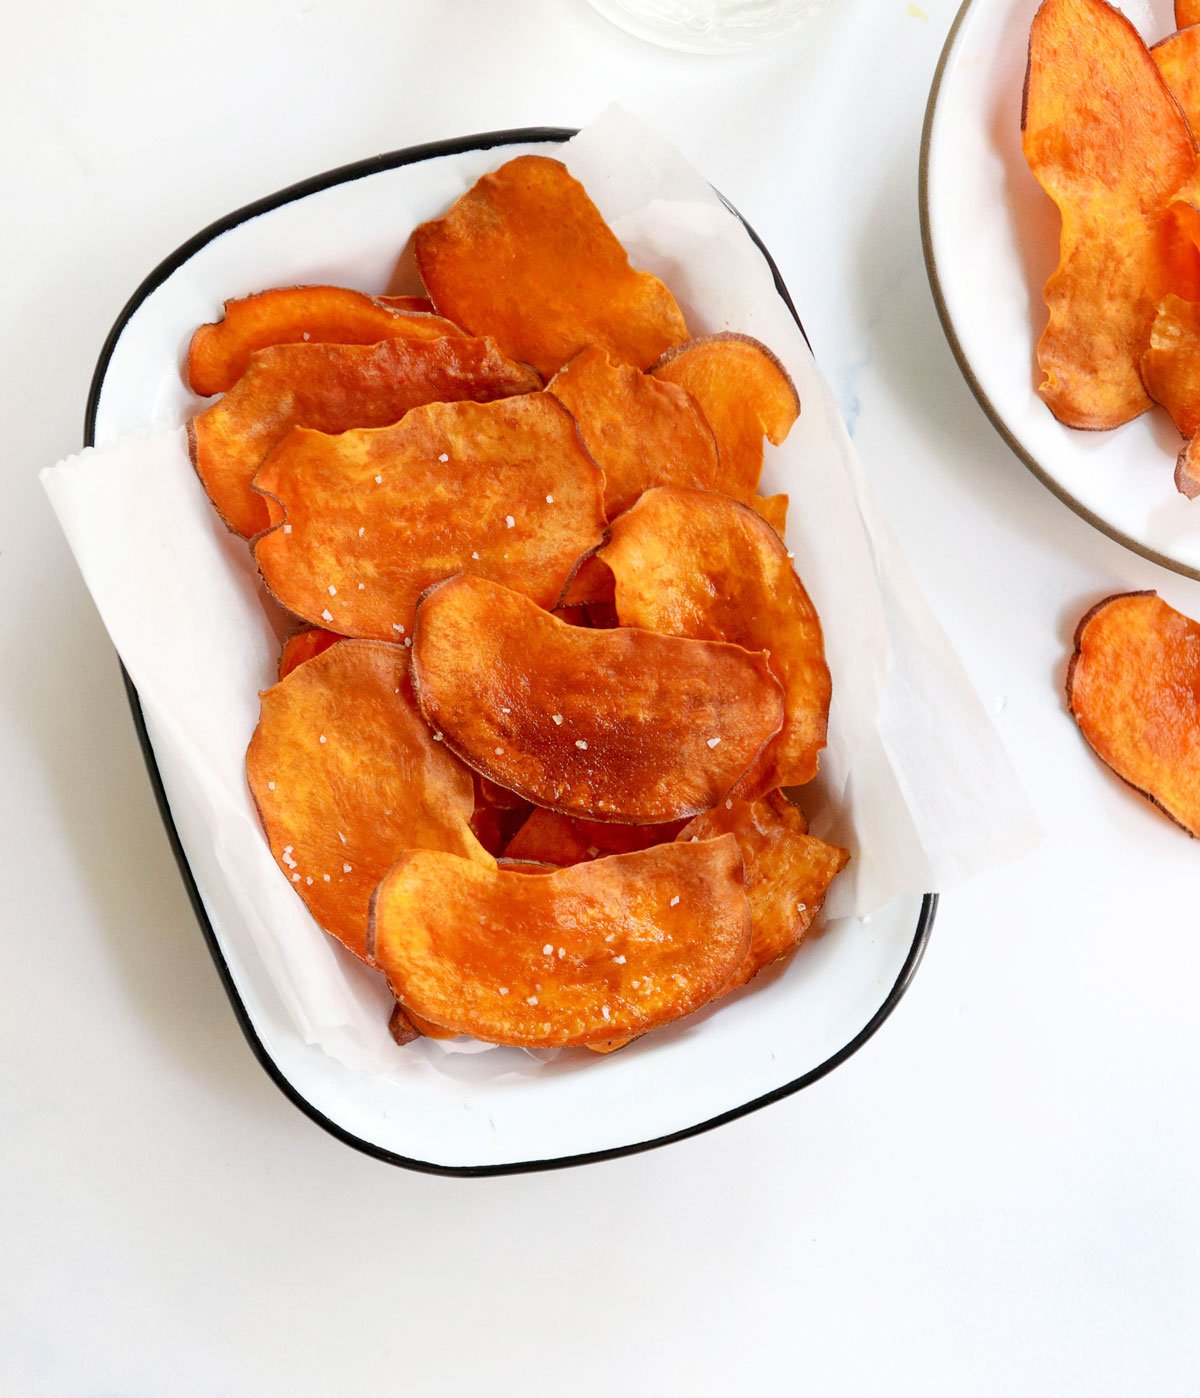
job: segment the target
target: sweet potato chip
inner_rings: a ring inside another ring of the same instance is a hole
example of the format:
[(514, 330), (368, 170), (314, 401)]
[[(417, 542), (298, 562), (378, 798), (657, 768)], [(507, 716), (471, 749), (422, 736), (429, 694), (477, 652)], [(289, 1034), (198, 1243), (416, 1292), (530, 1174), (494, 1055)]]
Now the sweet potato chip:
[(636, 824), (660, 823), (706, 810), (732, 790), (781, 727), (782, 693), (763, 655), (720, 642), (684, 639), (628, 629), (588, 630), (564, 624), (520, 594), (479, 578), (457, 577), (430, 589), (418, 607), (413, 648), (414, 681), (425, 718), (472, 767), (538, 805), (592, 818)]
[(1141, 376), (1151, 397), (1165, 407), (1182, 434), (1190, 438), (1200, 427), (1200, 304), (1169, 294), (1160, 304), (1152, 326), (1149, 343), (1141, 359)]
[(1182, 29), (1188, 26), (1200, 23), (1200, 0), (1175, 0), (1175, 21), (1177, 29)]
[(462, 571), (492, 578), (522, 590), (542, 605), (553, 606), (578, 555), (596, 544), (603, 528), (602, 475), (582, 447), (571, 415), (550, 395), (538, 393), (491, 403), (436, 403), (416, 408), (394, 427), (330, 435), (295, 429), (268, 459), (256, 476), (255, 487), (272, 497), (272, 530), (256, 540), (255, 555), (267, 585), (285, 607), (314, 624), (349, 635), (399, 639), (410, 635), (417, 598), (428, 585)]
[(456, 1037), (456, 1031), (447, 1029), (406, 1011), (397, 1001), (389, 1015), (388, 1030), (395, 1042), (402, 1047), (422, 1037), (437, 1039), (446, 1039)]
[(818, 913), (834, 876), (848, 863), (849, 853), (810, 836), (801, 811), (776, 791), (767, 798), (753, 803), (737, 802), (729, 809), (724, 804), (699, 816), (684, 827), (678, 838), (681, 842), (711, 839), (726, 833), (735, 834), (743, 859), (746, 893), (751, 908), (752, 942), (746, 959), (728, 988), (733, 989), (751, 980), (760, 970), (790, 952), (806, 935)]
[(654, 378), (683, 387), (697, 403), (715, 435), (720, 457), (720, 481), (713, 487), (744, 501), (752, 499), (762, 472), (764, 436), (777, 446), (784, 441), (800, 412), (800, 400), (792, 380), (777, 357), (762, 343), (743, 334), (723, 333), (697, 339), (668, 352), (652, 369)]
[(442, 218), (417, 227), (413, 243), (422, 279), (439, 312), (472, 333), (492, 335), (507, 353), (534, 366), (547, 379), (586, 345), (599, 345), (617, 359), (644, 369), (670, 347), (688, 338), (683, 315), (667, 287), (653, 274), (632, 270), (626, 253), (583, 188), (558, 161), (531, 154), (514, 159), (481, 178)]
[(582, 556), (573, 567), (559, 600), (558, 607), (570, 607), (612, 602), (614, 597), (614, 580), (610, 570), (592, 551)]
[(726, 836), (716, 840), (665, 845), (537, 876), (490, 868), (451, 855), (420, 850), (405, 852), (380, 885), (373, 903), (371, 949), (404, 1009), (485, 1041), (531, 1046), (584, 1045), (647, 1031), (684, 1016), (710, 1000), (740, 968), (750, 944), (750, 918), (736, 838)]
[(1196, 499), (1200, 494), (1200, 447), (1196, 437), (1192, 437), (1178, 454), (1174, 477), (1176, 489), (1188, 499)]
[(590, 850), (587, 840), (579, 833), (570, 817), (551, 810), (535, 808), (510, 840), (504, 852), (505, 858), (517, 861), (529, 861), (563, 867), (574, 865), (595, 857), (600, 852), (594, 844)]
[(768, 651), (771, 667), (784, 688), (786, 716), (783, 729), (756, 773), (755, 792), (806, 782), (816, 774), (819, 750), (824, 746), (831, 689), (819, 619), (779, 536), (757, 513), (728, 497), (703, 491), (656, 487), (610, 526), (609, 540), (598, 553), (616, 577), (616, 611), (622, 624), (673, 635), (732, 642), (752, 651)]
[(1089, 745), (1106, 765), (1194, 836), (1200, 835), (1200, 625), (1171, 608), (1151, 591), (1112, 596), (1091, 609), (1080, 621), (1067, 680), (1068, 705)]
[(584, 444), (605, 473), (606, 510), (610, 520), (629, 507), (645, 489), (655, 485), (679, 485), (721, 489), (723, 480), (715, 436), (693, 398), (676, 384), (655, 380), (633, 365), (614, 362), (603, 349), (589, 345), (556, 374), (546, 388), (568, 407), (577, 421)]
[(1043, 290), (1050, 318), (1038, 344), (1037, 361), (1043, 377), (1038, 391), (1056, 417), (1071, 427), (1111, 429), (1143, 412), (1151, 402), (1138, 372), (1159, 301), (1172, 287), (1173, 222), (1167, 207), (1196, 164), (1196, 148), (1188, 125), (1141, 38), (1126, 18), (1102, 0), (1045, 0), (1032, 22), (1022, 124), (1024, 152), (1031, 170), (1063, 214), (1059, 264)]
[(223, 320), (200, 326), (193, 335), (188, 354), (188, 379), (193, 392), (206, 397), (230, 389), (245, 371), (254, 351), (276, 345), (302, 342), (356, 344), (372, 344), (390, 338), (432, 339), (464, 333), (450, 321), (431, 315), (414, 316), (396, 302), (414, 298), (373, 298), (361, 292), (333, 286), (304, 286), (276, 289), (225, 302)]
[(1151, 47), (1150, 52), (1169, 90), (1181, 107), (1194, 135), (1200, 128), (1200, 29), (1189, 29), (1185, 27)]
[(318, 628), (304, 626), (292, 633), (285, 639), (278, 662), (278, 678), (282, 681), (299, 665), (319, 654), (342, 639), (340, 635)]
[(747, 503), (770, 524), (781, 539), (785, 537), (789, 498), (788, 494), (778, 494), (768, 497), (754, 496)]
[(529, 370), (506, 359), (489, 339), (442, 337), (429, 340), (396, 339), (372, 345), (302, 344), (282, 345), (258, 351), (244, 374), (224, 397), (200, 414), (189, 424), (189, 445), (195, 469), (220, 515), (234, 531), (251, 538), (269, 525), (265, 504), (252, 488), (253, 477), (269, 451), (296, 425), (331, 434), (358, 427), (380, 427), (398, 422), (411, 408), (427, 403), (463, 400), (485, 401), (529, 392), (540, 386)]
[(415, 847), (438, 849), (490, 863), (467, 827), (474, 803), (471, 773), (431, 736), (413, 701), (406, 649), (381, 642), (344, 642), (305, 663), (261, 696), (261, 716), (247, 752), (248, 781), (274, 856), (320, 925), (360, 956), (364, 955), (369, 901), (373, 889), (403, 850)]

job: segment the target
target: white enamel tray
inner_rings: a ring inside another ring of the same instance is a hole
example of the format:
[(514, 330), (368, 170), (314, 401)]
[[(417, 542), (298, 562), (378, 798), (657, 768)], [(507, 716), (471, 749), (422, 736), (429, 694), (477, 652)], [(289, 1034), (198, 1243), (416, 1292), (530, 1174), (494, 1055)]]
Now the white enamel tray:
[[(1175, 489), (1173, 475), (1181, 438), (1164, 411), (1156, 409), (1111, 432), (1069, 430), (1055, 419), (1035, 391), (1034, 346), (1046, 319), (1041, 289), (1058, 261), (1059, 214), (1027, 168), (1021, 149), (1020, 123), (1029, 31), (1040, 0), (965, 0), (949, 35), (934, 82), (927, 111), (921, 169), (921, 215), (927, 268), (945, 331), (965, 377), (988, 416), (1017, 455), (1061, 499), (1093, 525), (1131, 549), (1185, 575), (1200, 578), (1200, 503), (1189, 502)], [(1120, 7), (1150, 44), (1174, 30), (1172, 0), (1124, 0)]]
[[(900, 898), (865, 922), (850, 918), (803, 948), (781, 971), (760, 975), (753, 990), (729, 997), (716, 1016), (702, 1014), (603, 1059), (580, 1050), (543, 1064), (515, 1049), (454, 1056), (380, 1076), (349, 1070), (301, 1037), (278, 997), (206, 838), (203, 817), (130, 686), (131, 703), (164, 820), (203, 932), (248, 1042), (270, 1077), (297, 1106), (342, 1141), (390, 1162), (433, 1172), (473, 1175), (557, 1167), (637, 1151), (707, 1129), (786, 1096), (824, 1075), (863, 1045), (894, 1009), (917, 967), (933, 920), (935, 897)], [(273, 285), (322, 282), (380, 288), (390, 282), (403, 233), (420, 220), (411, 211), (417, 187), (427, 201), (432, 187), (445, 208), (468, 181), (512, 154), (563, 140), (570, 132), (540, 129), (489, 134), (393, 153), (316, 177), (240, 210), (199, 233), (151, 273), (122, 313), (101, 353), (87, 409), (86, 442), (103, 444), (188, 410), (192, 404), (179, 373), (191, 329), (216, 314), (223, 299)], [(792, 307), (776, 272), (779, 295)]]

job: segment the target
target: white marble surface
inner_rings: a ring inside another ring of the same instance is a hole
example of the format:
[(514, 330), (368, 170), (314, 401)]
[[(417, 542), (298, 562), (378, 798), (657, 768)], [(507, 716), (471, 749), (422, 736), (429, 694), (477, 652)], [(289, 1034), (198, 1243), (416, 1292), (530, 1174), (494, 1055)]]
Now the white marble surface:
[[(713, 1393), (1186, 1395), (1200, 1387), (1200, 1113), (1196, 847), (1098, 767), (1065, 715), (1060, 688), (1073, 621), (1099, 595), (1148, 586), (1200, 617), (1200, 588), (1125, 552), (1069, 513), (1002, 447), (958, 376), (936, 319), (920, 256), (915, 180), (921, 113), (953, 0), (841, 0), (788, 47), (718, 61), (660, 52), (618, 33), (579, 0), (292, 4), (222, 0), (200, 7), (67, 0), (6, 10), (0, 77), (4, 331), (0, 341), (6, 443), (0, 462), (0, 706), (4, 1017), (0, 1023), (0, 1393), (19, 1395), (327, 1395), (394, 1389), (497, 1394)], [(907, 999), (873, 1044), (819, 1085), (754, 1117), (668, 1150), (580, 1170), (486, 1182), (419, 1178), (355, 1155), (310, 1124), (274, 1090), (246, 1049), (199, 937), (158, 821), (110, 649), (36, 483), (36, 469), (76, 448), (90, 371), (106, 329), (145, 270), (202, 224), (265, 191), (373, 151), (485, 128), (583, 122), (614, 97), (656, 124), (742, 209), (775, 253), (891, 518), (1024, 775), (1048, 836), (1037, 855), (945, 898), (929, 954)]]

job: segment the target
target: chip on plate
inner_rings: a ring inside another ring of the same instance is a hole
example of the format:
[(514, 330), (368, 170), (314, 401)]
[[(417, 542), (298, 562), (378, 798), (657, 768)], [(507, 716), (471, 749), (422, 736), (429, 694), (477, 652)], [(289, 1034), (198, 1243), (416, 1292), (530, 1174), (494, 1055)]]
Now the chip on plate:
[(698, 405), (683, 388), (647, 375), (634, 365), (615, 362), (600, 347), (588, 346), (562, 368), (547, 387), (574, 415), (585, 446), (606, 474), (606, 509), (610, 520), (626, 509), (650, 486), (672, 484), (724, 489), (716, 439)]
[(590, 630), (565, 624), (522, 595), (484, 579), (463, 576), (431, 587), (418, 607), (413, 648), (414, 680), (422, 713), (449, 746), (478, 771), (541, 806), (591, 818), (635, 824), (656, 824), (700, 813), (733, 791), (780, 729), (784, 716), (781, 690), (764, 657), (736, 645), (660, 635), (635, 629)]
[(534, 808), (506, 846), (504, 854), (510, 860), (565, 867), (584, 862), (599, 855), (598, 847), (590, 846), (571, 818), (558, 812), (542, 808)]
[(418, 226), (413, 239), (422, 280), (439, 312), (473, 334), (492, 335), (508, 355), (532, 365), (547, 379), (588, 344), (600, 346), (618, 360), (645, 369), (671, 346), (688, 339), (684, 317), (668, 288), (652, 273), (632, 269), (627, 254), (584, 189), (561, 162), (537, 154), (518, 157), (483, 177), (441, 218)]
[(193, 335), (188, 352), (187, 374), (192, 391), (204, 397), (229, 390), (245, 371), (253, 351), (276, 345), (296, 342), (370, 344), (392, 338), (431, 339), (464, 333), (446, 319), (430, 315), (415, 315), (389, 298), (374, 298), (358, 291), (334, 286), (305, 286), (274, 289), (226, 302), (222, 321), (200, 326)]
[(720, 482), (716, 488), (740, 500), (753, 498), (762, 471), (764, 436), (777, 446), (784, 441), (800, 412), (800, 401), (794, 384), (778, 358), (762, 343), (744, 334), (722, 333), (696, 339), (666, 353), (651, 370), (655, 378), (682, 387), (696, 401), (714, 433), (720, 456)]
[(319, 924), (359, 956), (365, 955), (368, 907), (374, 887), (404, 850), (416, 847), (449, 851), (465, 860), (491, 861), (468, 829), (474, 800), (471, 772), (431, 736), (413, 700), (407, 651), (400, 646), (370, 641), (342, 642), (310, 660), (261, 695), (261, 714), (247, 753), (247, 777), (273, 855)]
[(297, 426), (332, 434), (359, 427), (381, 427), (398, 422), (412, 407), (433, 402), (459, 400), (486, 401), (532, 391), (541, 385), (528, 369), (505, 358), (490, 340), (444, 336), (430, 340), (394, 339), (371, 345), (285, 344), (255, 352), (248, 369), (226, 395), (190, 421), (188, 433), (192, 462), (218, 513), (234, 531), (250, 538), (268, 526), (267, 508), (251, 486), (255, 474), (270, 450)]
[(1200, 304), (1170, 294), (1160, 303), (1152, 326), (1149, 344), (1141, 359), (1141, 375), (1149, 395), (1165, 407), (1182, 434), (1191, 438), (1200, 428)]
[(819, 618), (794, 568), (783, 541), (758, 513), (724, 495), (704, 491), (656, 487), (610, 525), (609, 538), (598, 554), (616, 579), (616, 608), (621, 624), (672, 635), (732, 642), (749, 650), (769, 652), (769, 664), (784, 688), (785, 718), (781, 734), (765, 755), (756, 793), (808, 781), (816, 774), (819, 752), (825, 743), (831, 688)]
[(1032, 23), (1022, 123), (1024, 153), (1032, 172), (1062, 212), (1059, 265), (1043, 289), (1050, 319), (1038, 343), (1039, 393), (1057, 418), (1069, 426), (1094, 429), (1113, 428), (1145, 411), (1151, 402), (1138, 371), (1160, 300), (1173, 288), (1173, 221), (1168, 205), (1196, 166), (1196, 146), (1186, 120), (1140, 36), (1125, 17), (1102, 0), (1044, 0)]
[(801, 811), (777, 791), (754, 803), (737, 802), (730, 808), (720, 806), (693, 819), (678, 836), (679, 841), (711, 839), (728, 832), (735, 835), (742, 855), (746, 890), (752, 916), (752, 943), (746, 959), (728, 989), (733, 989), (751, 980), (758, 972), (793, 949), (805, 937), (821, 907), (832, 880), (848, 861), (848, 851), (824, 843), (809, 834)]
[(414, 608), (423, 589), (459, 572), (495, 579), (522, 590), (540, 604), (553, 607), (578, 556), (598, 543), (604, 526), (602, 475), (581, 445), (571, 415), (550, 395), (538, 393), (487, 403), (434, 403), (413, 409), (396, 426), (330, 435), (295, 428), (266, 461), (255, 478), (255, 487), (269, 497), (271, 529), (255, 541), (255, 557), (269, 589), (286, 608), (312, 623), (343, 634), (399, 640), (411, 636)]
[(372, 906), (370, 950), (405, 1010), (485, 1041), (530, 1046), (584, 1045), (645, 1032), (680, 1018), (708, 1002), (738, 973), (751, 942), (750, 911), (743, 889), (742, 863), (735, 837), (663, 846), (537, 875), (489, 867), (452, 855), (415, 849), (402, 855), (380, 884)]
[(1088, 743), (1105, 764), (1194, 836), (1200, 835), (1200, 624), (1174, 610), (1150, 591), (1112, 596), (1091, 609), (1079, 623), (1067, 683), (1068, 705)]
[(1177, 490), (1188, 499), (1196, 499), (1200, 494), (1200, 445), (1196, 437), (1192, 437), (1178, 453), (1174, 477)]

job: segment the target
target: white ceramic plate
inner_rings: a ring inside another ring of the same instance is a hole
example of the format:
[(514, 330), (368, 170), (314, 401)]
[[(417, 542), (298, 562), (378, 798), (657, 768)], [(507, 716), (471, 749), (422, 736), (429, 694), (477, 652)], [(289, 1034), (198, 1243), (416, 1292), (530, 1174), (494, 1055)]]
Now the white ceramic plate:
[[(1034, 344), (1046, 320), (1041, 288), (1057, 263), (1059, 216), (1025, 164), (1020, 145), (1020, 120), (1029, 30), (1040, 0), (965, 0), (949, 35), (934, 82), (927, 112), (921, 166), (921, 209), (926, 262), (942, 322), (964, 375), (986, 412), (1017, 455), (1068, 505), (1098, 528), (1135, 551), (1185, 575), (1200, 578), (1200, 509), (1175, 491), (1173, 473), (1181, 438), (1164, 411), (1156, 409), (1112, 432), (1086, 432), (1066, 428), (1055, 419), (1035, 392)], [(1125, 0), (1121, 7), (1150, 44), (1174, 31), (1172, 0)]]
[[(303, 1040), (279, 999), (207, 839), (204, 814), (130, 688), (131, 703), (164, 819), (209, 948), (250, 1045), (273, 1080), (307, 1114), (345, 1142), (395, 1163), (444, 1173), (487, 1174), (559, 1166), (639, 1150), (706, 1129), (792, 1093), (830, 1071), (867, 1041), (899, 1001), (919, 961), (934, 916), (933, 896), (900, 898), (864, 923), (851, 919), (809, 944), (780, 971), (759, 976), (752, 991), (729, 997), (717, 1016), (697, 1016), (604, 1059), (579, 1051), (542, 1064), (515, 1049), (447, 1056), (438, 1064), (382, 1076), (351, 1071)], [(446, 207), (467, 182), (498, 164), (497, 146), (507, 155), (565, 138), (569, 132), (539, 130), (497, 133), (400, 152), (325, 174), (231, 215), (197, 235), (152, 272), (124, 309), (100, 357), (87, 409), (87, 442), (102, 444), (194, 408), (178, 371), (191, 331), (226, 298), (271, 285), (320, 282), (373, 286), (388, 285), (395, 264), (397, 230), (412, 227), (415, 190)]]

